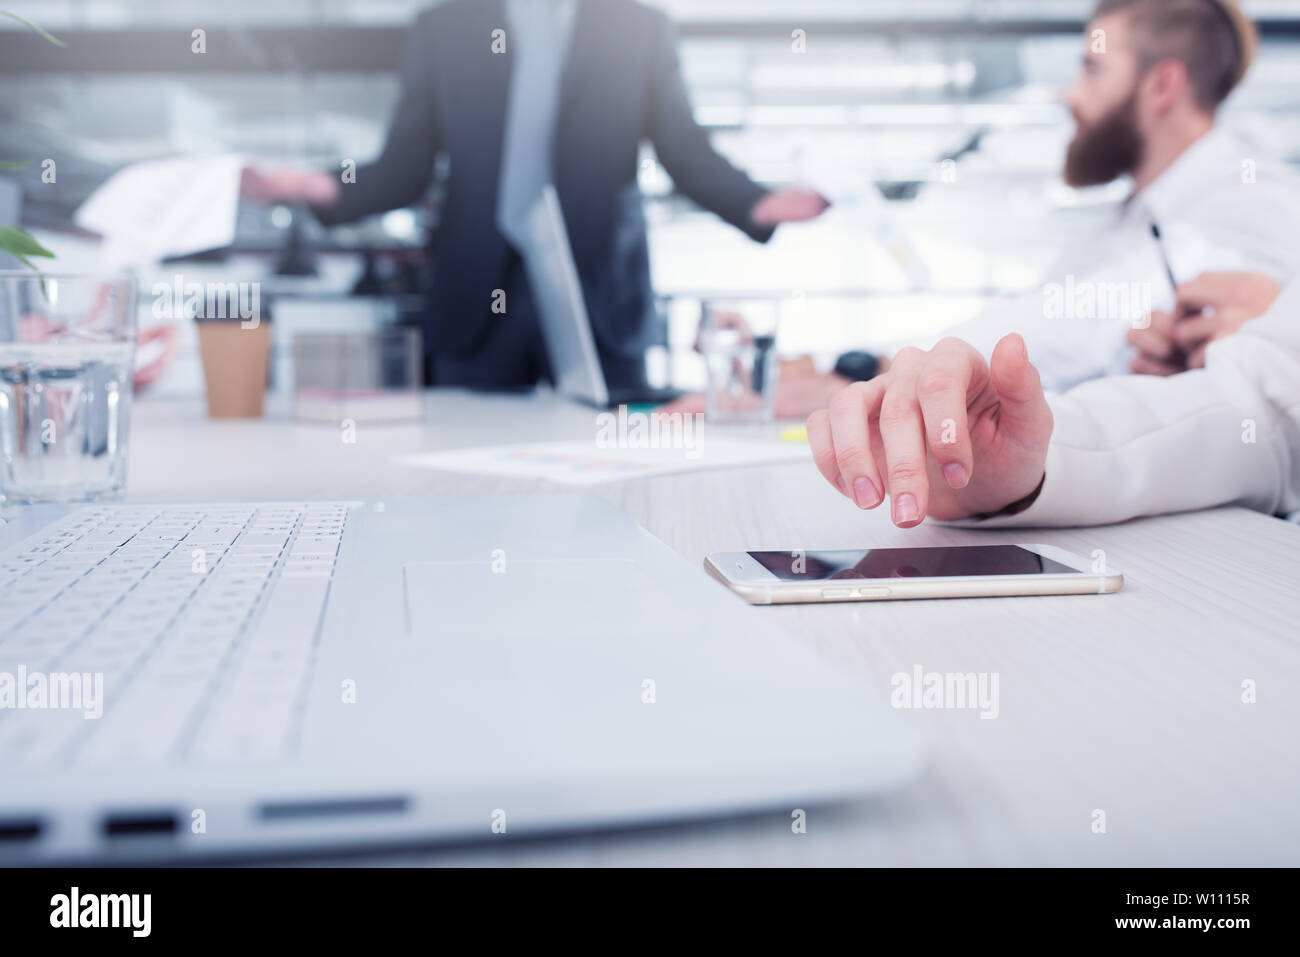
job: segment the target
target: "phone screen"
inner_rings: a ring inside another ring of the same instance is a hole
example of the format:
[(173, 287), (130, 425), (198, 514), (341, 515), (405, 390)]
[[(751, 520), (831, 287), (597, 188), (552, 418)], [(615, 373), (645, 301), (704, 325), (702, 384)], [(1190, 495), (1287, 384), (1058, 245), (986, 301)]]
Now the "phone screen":
[(853, 579), (928, 578), (1079, 573), (1075, 569), (1015, 545), (980, 545), (974, 546), (899, 548), (797, 552), (785, 551), (752, 551), (747, 553), (778, 578), (785, 581), (811, 581)]

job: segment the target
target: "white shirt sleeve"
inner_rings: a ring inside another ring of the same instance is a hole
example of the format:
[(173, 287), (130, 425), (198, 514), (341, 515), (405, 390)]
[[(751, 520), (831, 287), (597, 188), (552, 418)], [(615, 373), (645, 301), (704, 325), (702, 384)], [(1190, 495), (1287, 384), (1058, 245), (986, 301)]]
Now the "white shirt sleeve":
[(1238, 334), (1210, 345), (1206, 368), (1171, 377), (1121, 376), (1092, 381), (1051, 400), (1055, 421), (1041, 492), (1032, 505), (1019, 514), (969, 522), (980, 527), (1090, 525), (1117, 522), (1140, 516), (1236, 504), (1273, 514), (1300, 509), (1300, 281), (1287, 287), (1267, 315), (1248, 323)]
[(1025, 341), (1028, 353), (1042, 377), (1044, 388), (1052, 392), (1062, 391), (1099, 376), (1126, 371), (1128, 357), (1125, 335), (1137, 323), (1131, 317), (1109, 318), (1081, 318), (1056, 315), (1046, 308), (1052, 292), (1041, 288), (998, 303), (980, 315), (949, 330), (946, 335), (967, 341), (988, 359), (999, 339), (1012, 332), (1020, 334)]

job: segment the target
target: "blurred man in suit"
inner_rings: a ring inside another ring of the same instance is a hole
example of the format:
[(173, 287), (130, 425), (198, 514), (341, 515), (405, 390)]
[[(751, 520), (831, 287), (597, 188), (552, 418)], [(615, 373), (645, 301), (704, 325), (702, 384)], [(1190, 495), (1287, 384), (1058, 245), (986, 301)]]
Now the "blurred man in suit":
[(779, 223), (817, 217), (827, 203), (808, 189), (764, 190), (718, 154), (693, 116), (676, 52), (674, 30), (665, 15), (631, 0), (449, 0), (422, 13), (410, 30), (401, 66), (402, 94), (385, 147), (378, 160), (357, 170), (354, 183), (320, 172), (265, 175), (250, 170), (245, 179), (245, 195), (268, 202), (309, 201), (324, 224), (340, 223), (419, 201), (429, 185), (440, 153), (449, 160), (449, 179), (432, 246), (433, 279), (428, 328), (436, 384), (489, 388), (531, 386), (547, 375), (545, 352), (523, 262), (532, 254), (524, 219), (545, 185), (553, 184), (558, 194), (607, 383), (614, 389), (634, 390), (644, 383), (644, 355), (654, 329), (648, 255), (637, 180), (639, 146), (648, 140), (681, 192), (762, 243)]

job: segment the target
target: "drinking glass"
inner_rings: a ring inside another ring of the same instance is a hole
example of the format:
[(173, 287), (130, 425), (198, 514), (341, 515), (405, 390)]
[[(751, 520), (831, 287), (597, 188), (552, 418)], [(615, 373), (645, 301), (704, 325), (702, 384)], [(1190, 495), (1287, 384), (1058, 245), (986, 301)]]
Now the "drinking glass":
[(416, 421), (423, 417), (422, 338), (418, 328), (391, 327), (364, 332), (299, 333), (293, 339), (294, 415), (300, 419), (337, 422), (344, 420), (386, 422)]
[(124, 494), (136, 329), (134, 278), (39, 273), (31, 271), (0, 271), (0, 503), (77, 502), (116, 498)]
[(706, 303), (699, 339), (699, 350), (705, 359), (707, 376), (705, 397), (706, 419), (710, 422), (764, 424), (774, 421), (775, 395), (779, 364), (776, 346), (777, 310), (774, 302), (725, 303)]

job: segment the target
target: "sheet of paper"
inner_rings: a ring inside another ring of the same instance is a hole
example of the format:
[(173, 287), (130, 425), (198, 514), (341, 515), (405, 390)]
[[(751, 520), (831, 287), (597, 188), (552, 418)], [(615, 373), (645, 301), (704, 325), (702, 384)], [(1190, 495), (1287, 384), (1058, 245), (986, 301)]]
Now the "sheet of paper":
[(241, 155), (229, 155), (180, 157), (136, 163), (117, 172), (95, 191), (75, 213), (76, 225), (100, 234), (104, 240), (103, 255), (109, 268), (124, 268), (147, 265), (165, 258), (228, 246), (234, 240), (241, 176), (245, 161)]
[(695, 449), (673, 448), (600, 448), (591, 440), (474, 447), (399, 457), (396, 461), (405, 465), (444, 471), (550, 481), (563, 485), (585, 486), (671, 473), (785, 462), (812, 461), (807, 444), (776, 440), (719, 438), (707, 434)]

